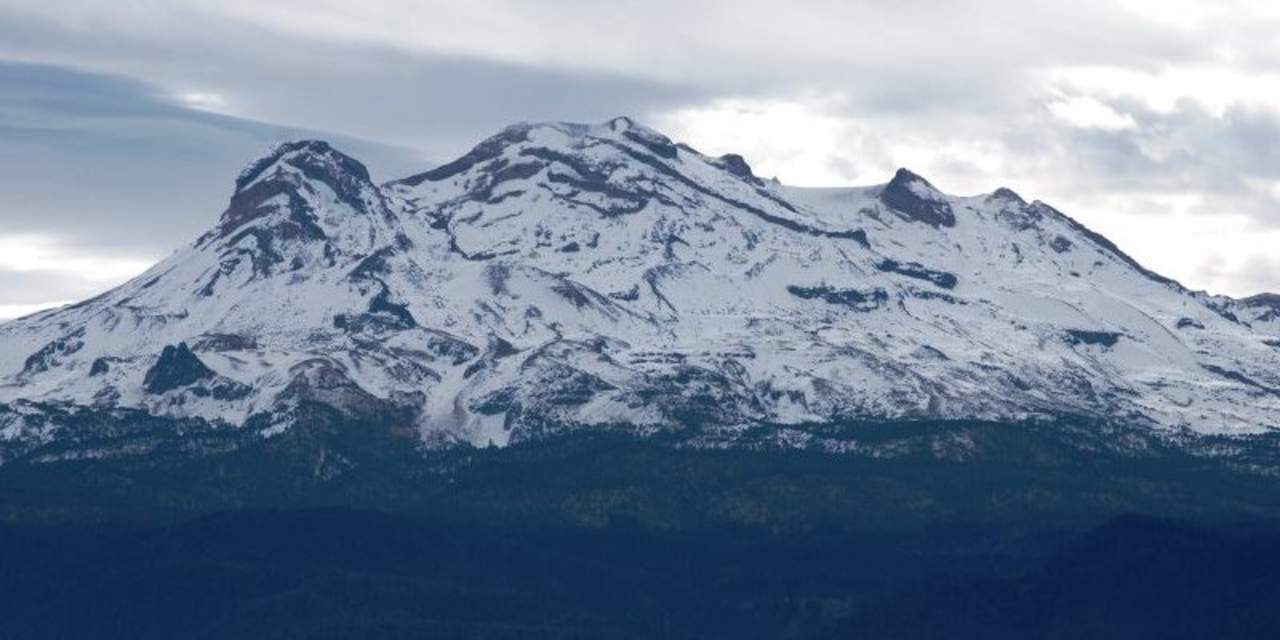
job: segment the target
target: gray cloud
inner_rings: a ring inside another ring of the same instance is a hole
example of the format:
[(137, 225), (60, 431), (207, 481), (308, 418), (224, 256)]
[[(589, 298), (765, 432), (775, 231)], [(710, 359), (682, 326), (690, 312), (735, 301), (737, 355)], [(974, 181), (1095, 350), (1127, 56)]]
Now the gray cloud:
[[(184, 244), (213, 223), (230, 194), (231, 185), (238, 170), (280, 140), (320, 135), (305, 129), (278, 126), (197, 111), (157, 98), (157, 89), (129, 79), (39, 65), (0, 62), (0, 167), (1, 216), (5, 235), (54, 234), (63, 242), (113, 252), (156, 257)], [(339, 137), (338, 141), (378, 169), (402, 176), (425, 162), (415, 152)]]
[(101, 292), (103, 284), (91, 281), (72, 273), (51, 270), (13, 271), (0, 269), (0, 300), (5, 304), (21, 305), (47, 303), (53, 301), (65, 301), (83, 299)]
[(1025, 168), (1014, 175), (1019, 178), (1055, 173), (1063, 191), (1070, 190), (1083, 197), (1116, 193), (1135, 194), (1133, 213), (1151, 212), (1140, 195), (1196, 193), (1204, 198), (1193, 210), (1205, 216), (1216, 212), (1245, 214), (1266, 225), (1280, 225), (1280, 208), (1275, 194), (1256, 186), (1261, 183), (1280, 182), (1280, 111), (1270, 107), (1231, 106), (1220, 117), (1208, 113), (1202, 106), (1184, 100), (1168, 113), (1160, 113), (1135, 102), (1117, 101), (1114, 106), (1134, 120), (1134, 127), (1122, 130), (1080, 129), (1053, 123), (1030, 134), (1022, 130), (1003, 137), (1006, 153), (1012, 158), (1025, 158)]
[(281, 122), (408, 147), (435, 158), (459, 155), (481, 138), (510, 123), (527, 120), (603, 120), (623, 113), (642, 116), (709, 97), (706, 88), (601, 71), (567, 70), (439, 53), (410, 52), (376, 44), (298, 37), (223, 16), (179, 7), (166, 7), (165, 33), (134, 34), (126, 29), (84, 30), (81, 24), (46, 15), (6, 11), (0, 6), (0, 56), (115, 71), (150, 79), (152, 94), (167, 87), (169, 102), (185, 91), (215, 93), (238, 115), (266, 122)]
[[(1197, 286), (1236, 293), (1280, 286), (1266, 259), (1211, 259), (1267, 251), (1262, 236), (1280, 231), (1276, 197), (1280, 174), (1280, 50), (1274, 40), (1280, 13), (1245, 0), (1210, 3), (1188, 1), (908, 0), (889, 4), (816, 0), (789, 5), (750, 1), (548, 2), (311, 2), (61, 3), (47, 5), (0, 0), (0, 57), (63, 67), (0, 67), (0, 159), (12, 177), (0, 179), (0, 215), (12, 230), (51, 231), (75, 245), (158, 255), (201, 230), (221, 206), (234, 171), (270, 140), (299, 133), (273, 122), (413, 148), (416, 156), (376, 146), (353, 150), (384, 177), (423, 157), (446, 161), (505, 124), (521, 120), (600, 120), (623, 113), (662, 123), (707, 152), (750, 151), (752, 164), (788, 178), (806, 170), (825, 179), (866, 182), (886, 178), (894, 167), (908, 164), (952, 191), (978, 191), (1005, 185), (1065, 207), (1154, 267)], [(790, 118), (751, 130), (731, 131), (734, 122), (757, 127), (759, 119), (735, 116), (724, 104), (778, 110)], [(1098, 111), (1072, 123), (1054, 110), (1072, 97), (1086, 100)], [(728, 118), (716, 132), (688, 114), (701, 111)], [(1232, 221), (1233, 234), (1204, 238), (1216, 219)], [(241, 119), (194, 111), (181, 104), (187, 98)], [(1203, 258), (1189, 262), (1184, 253), (1201, 241)], [(1153, 104), (1166, 91), (1173, 104)]]

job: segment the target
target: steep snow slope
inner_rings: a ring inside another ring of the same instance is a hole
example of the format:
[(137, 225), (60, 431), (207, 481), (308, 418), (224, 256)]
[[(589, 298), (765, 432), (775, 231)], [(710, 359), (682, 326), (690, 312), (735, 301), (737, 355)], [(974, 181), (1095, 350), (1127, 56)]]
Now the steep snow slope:
[(625, 428), (643, 433), (696, 426), (728, 434), (750, 425), (810, 425), (855, 418), (1022, 418), (1072, 414), (1205, 433), (1252, 433), (1280, 425), (1280, 332), (1267, 298), (1241, 301), (1195, 293), (1144, 269), (1105, 239), (1042, 202), (1027, 203), (1008, 189), (973, 197), (946, 196), (923, 178), (901, 169), (885, 186), (804, 190), (760, 180), (740, 156), (708, 157), (622, 117), (600, 125), (546, 124), (511, 126), (452, 163), (378, 187), (361, 164), (318, 141), (285, 144), (243, 172), (227, 209), (213, 230), (135, 280), (90, 301), (0, 325), (0, 438), (30, 447), (59, 438), (58, 412), (140, 410), (150, 415), (195, 418), (270, 435), (290, 428), (302, 403), (318, 402), (415, 432), (428, 444), (506, 442), (571, 428)]

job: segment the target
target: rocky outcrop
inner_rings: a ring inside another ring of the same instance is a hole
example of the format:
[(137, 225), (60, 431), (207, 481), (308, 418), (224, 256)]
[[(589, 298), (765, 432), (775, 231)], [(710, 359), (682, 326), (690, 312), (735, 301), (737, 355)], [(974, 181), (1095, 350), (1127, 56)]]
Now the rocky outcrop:
[(147, 393), (158, 394), (191, 385), (202, 380), (214, 378), (216, 374), (211, 370), (196, 356), (192, 353), (185, 341), (175, 345), (165, 346), (158, 358), (145, 375), (143, 387)]

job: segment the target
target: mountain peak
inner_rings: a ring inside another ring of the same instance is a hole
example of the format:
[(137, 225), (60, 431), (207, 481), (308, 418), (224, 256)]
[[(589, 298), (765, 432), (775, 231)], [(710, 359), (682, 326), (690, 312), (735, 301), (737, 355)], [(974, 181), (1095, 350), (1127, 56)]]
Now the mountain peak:
[[(311, 235), (319, 235), (310, 222), (311, 215), (306, 211), (315, 208), (307, 203), (314, 198), (318, 186), (322, 185), (332, 192), (334, 199), (359, 212), (368, 212), (370, 199), (375, 199), (376, 190), (367, 168), (357, 160), (335, 149), (326, 142), (318, 140), (300, 140), (277, 145), (266, 155), (253, 162), (240, 174), (235, 183), (235, 191), (220, 221), (216, 236), (223, 237), (283, 207), (287, 209), (294, 224)], [(274, 204), (281, 198), (285, 199), (283, 205)]]
[(619, 132), (627, 130), (637, 126), (634, 120), (627, 116), (618, 116), (605, 123), (605, 126), (614, 131)]
[(371, 179), (368, 170), (362, 163), (332, 147), (329, 143), (321, 140), (299, 140), (278, 144), (267, 154), (251, 163), (238, 177), (235, 184), (237, 192), (242, 191), (264, 176), (273, 173), (272, 167), (289, 167), (300, 171), (309, 178), (330, 182), (340, 176), (349, 176), (368, 183)]
[(667, 160), (677, 157), (679, 149), (675, 143), (661, 133), (638, 124), (629, 117), (619, 116), (603, 123), (589, 124), (566, 122), (527, 122), (510, 125), (481, 142), (461, 157), (427, 171), (393, 182), (404, 187), (417, 187), (426, 182), (441, 182), (462, 174), (480, 165), (491, 166), (497, 171), (506, 166), (504, 162), (489, 163), (499, 159), (514, 146), (529, 145), (541, 148), (552, 147), (558, 155), (580, 149), (584, 140), (592, 139), (639, 146), (649, 153)]
[(951, 206), (946, 197), (927, 180), (919, 175), (905, 168), (899, 168), (892, 179), (881, 191), (879, 200), (908, 220), (919, 222), (935, 227), (954, 227), (955, 217)]
[(997, 200), (1001, 200), (1018, 204), (1023, 205), (1027, 204), (1025, 200), (1017, 193), (1011, 189), (1004, 187), (1000, 187), (993, 192), (990, 197)]
[(934, 188), (930, 182), (922, 176), (905, 167), (901, 167), (896, 170), (893, 178), (891, 179), (890, 184), (901, 183), (899, 184), (914, 183), (922, 183), (932, 189)]

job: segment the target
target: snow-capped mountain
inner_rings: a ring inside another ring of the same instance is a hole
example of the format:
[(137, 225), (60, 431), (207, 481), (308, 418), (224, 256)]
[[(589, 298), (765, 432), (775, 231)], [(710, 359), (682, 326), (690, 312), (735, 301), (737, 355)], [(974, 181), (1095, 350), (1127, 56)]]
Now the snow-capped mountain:
[(299, 406), (318, 402), (354, 416), (374, 417), (427, 443), (503, 444), (566, 429), (621, 428), (646, 433), (697, 426), (731, 436), (747, 426), (770, 425), (782, 440), (820, 443), (807, 427), (851, 419), (970, 418), (1009, 420), (1071, 415), (1203, 433), (1257, 433), (1280, 425), (1280, 304), (1271, 296), (1237, 300), (1193, 292), (1140, 266), (1110, 242), (1043, 202), (1027, 202), (1008, 189), (971, 197), (950, 196), (904, 168), (883, 185), (859, 188), (799, 189), (760, 179), (740, 156), (709, 157), (622, 117), (603, 124), (525, 124), (509, 127), (450, 164), (379, 186), (359, 162), (318, 141), (281, 145), (240, 174), (228, 207), (211, 230), (141, 276), (94, 299), (0, 325), (0, 439), (19, 453), (56, 440), (75, 416), (111, 414), (192, 420), (269, 437), (294, 427)]

